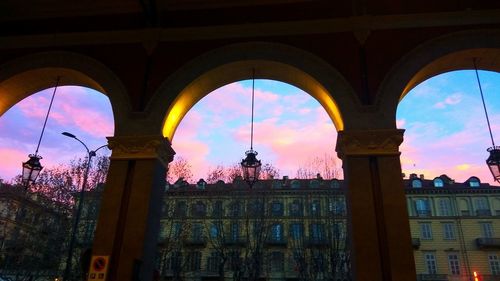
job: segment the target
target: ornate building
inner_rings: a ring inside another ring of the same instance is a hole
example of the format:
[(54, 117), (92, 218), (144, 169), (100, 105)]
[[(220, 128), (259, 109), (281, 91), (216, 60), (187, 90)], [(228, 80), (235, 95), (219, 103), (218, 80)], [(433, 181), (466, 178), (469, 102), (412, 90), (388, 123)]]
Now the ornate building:
[[(251, 191), (244, 182), (207, 184), (201, 180), (194, 186), (180, 180), (167, 187), (162, 208), (160, 237), (157, 252), (157, 269), (162, 278), (175, 280), (181, 277), (191, 280), (218, 280), (223, 275), (229, 280), (235, 280), (235, 275), (246, 276), (256, 274), (266, 280), (348, 280), (351, 276), (349, 240), (346, 216), (349, 212), (344, 200), (345, 184), (342, 180), (324, 180), (320, 178), (305, 180), (285, 179), (261, 181)], [(482, 183), (477, 177), (472, 177), (463, 183), (457, 183), (445, 175), (430, 180), (412, 173), (401, 188), (405, 191), (418, 280), (449, 281), (473, 281), (474, 271), (482, 281), (500, 281), (500, 187)]]
[(63, 205), (56, 203), (41, 195), (28, 192), (22, 187), (5, 184), (0, 184), (0, 279), (13, 280), (52, 280), (60, 274), (60, 266), (65, 260), (65, 252), (69, 226), (69, 209)]

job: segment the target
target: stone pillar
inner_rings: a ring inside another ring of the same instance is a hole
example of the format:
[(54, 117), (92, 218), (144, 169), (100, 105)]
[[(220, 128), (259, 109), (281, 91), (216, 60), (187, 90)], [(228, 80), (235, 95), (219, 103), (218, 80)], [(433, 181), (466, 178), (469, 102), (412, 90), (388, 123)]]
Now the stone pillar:
[(161, 204), (165, 187), (166, 165), (173, 160), (174, 152), (168, 140), (160, 136), (122, 136), (108, 138), (109, 146), (112, 150), (111, 161), (106, 184), (103, 194), (97, 227), (93, 244), (93, 255), (110, 256), (109, 267), (106, 281), (152, 280), (152, 275), (160, 223)]
[(351, 238), (353, 275), (355, 281), (407, 281), (416, 279), (416, 275), (406, 201), (401, 172), (399, 145), (403, 140), (403, 130), (388, 129), (386, 130), (355, 130), (339, 132), (336, 149), (343, 162), (344, 175), (347, 186), (346, 194), (350, 221), (349, 226)]

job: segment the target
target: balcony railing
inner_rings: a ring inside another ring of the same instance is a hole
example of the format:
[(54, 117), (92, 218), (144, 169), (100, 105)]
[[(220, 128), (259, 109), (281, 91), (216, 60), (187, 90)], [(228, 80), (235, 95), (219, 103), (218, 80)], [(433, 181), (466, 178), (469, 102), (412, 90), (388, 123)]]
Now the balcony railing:
[(479, 216), (491, 216), (491, 211), (488, 209), (479, 209), (477, 210), (476, 211), (476, 215)]
[(236, 238), (232, 239), (228, 239), (224, 241), (224, 243), (226, 246), (230, 246), (243, 247), (246, 245), (246, 240), (242, 238)]
[(431, 216), (431, 210), (418, 210), (416, 211), (417, 215), (417, 216), (422, 217), (426, 217)]
[(417, 281), (448, 281), (448, 277), (447, 274), (418, 274), (417, 277)]
[(419, 249), (421, 244), (420, 239), (418, 238), (412, 238), (412, 245), (413, 249)]
[(266, 245), (271, 246), (281, 246), (286, 247), (288, 242), (288, 240), (284, 237), (280, 238), (268, 238), (266, 241)]
[(203, 237), (196, 237), (194, 238), (189, 238), (185, 240), (184, 241), (184, 245), (189, 246), (197, 246), (204, 247), (206, 244), (206, 239)]
[(500, 238), (487, 238), (483, 237), (481, 238), (476, 238), (476, 245), (481, 249), (500, 249)]
[(307, 247), (319, 247), (326, 246), (330, 243), (325, 239), (312, 238), (307, 241)]

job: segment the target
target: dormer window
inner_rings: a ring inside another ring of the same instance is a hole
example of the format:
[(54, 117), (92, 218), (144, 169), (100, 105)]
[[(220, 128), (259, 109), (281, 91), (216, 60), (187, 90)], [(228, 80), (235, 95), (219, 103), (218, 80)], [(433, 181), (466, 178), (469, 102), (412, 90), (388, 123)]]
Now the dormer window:
[(422, 188), (422, 181), (419, 179), (413, 179), (411, 182), (412, 189), (413, 188)]
[(468, 180), (469, 186), (470, 187), (480, 187), (480, 180), (476, 177), (472, 177)]
[(300, 182), (297, 180), (292, 180), (291, 182), (291, 186), (293, 189), (297, 189), (300, 188)]
[(437, 188), (444, 187), (444, 181), (440, 178), (438, 177), (433, 180), (434, 186), (435, 187)]
[(310, 188), (315, 189), (319, 188), (320, 184), (319, 180), (315, 179), (314, 179), (310, 181)]
[(340, 183), (338, 179), (333, 179), (330, 184), (331, 188), (336, 189), (338, 189), (340, 187)]
[(203, 190), (205, 189), (207, 183), (206, 182), (204, 179), (200, 179), (197, 183), (197, 187), (198, 189)]

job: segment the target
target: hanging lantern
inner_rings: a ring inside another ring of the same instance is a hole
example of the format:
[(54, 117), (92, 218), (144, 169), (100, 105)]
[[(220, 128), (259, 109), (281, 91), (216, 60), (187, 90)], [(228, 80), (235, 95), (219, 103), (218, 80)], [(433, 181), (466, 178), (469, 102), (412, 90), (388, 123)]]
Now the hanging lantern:
[(493, 146), (487, 149), (490, 154), (486, 161), (494, 180), (500, 183), (500, 147), (495, 145), (488, 114), (487, 110), (480, 80), (477, 68), (476, 62), (476, 58), (474, 58), (473, 61), (477, 82), (481, 97), (484, 111), (491, 140)]
[(250, 150), (246, 151), (246, 158), (242, 160), (241, 164), (242, 170), (243, 178), (248, 184), (250, 188), (258, 181), (261, 167), (261, 161), (256, 158), (258, 153), (253, 150), (253, 134), (254, 112), (254, 100), (255, 70), (253, 70), (252, 79), (252, 91), (251, 114), (251, 125), (250, 146)]
[(22, 163), (22, 181), (25, 186), (27, 186), (31, 183), (35, 182), (36, 179), (43, 168), (40, 163), (41, 156), (34, 154), (30, 154), (29, 156), (29, 160), (25, 162)]
[(22, 182), (25, 187), (26, 188), (35, 181), (43, 167), (40, 163), (40, 161), (42, 158), (38, 153), (47, 123), (54, 99), (60, 81), (60, 77), (57, 78), (55, 85), (50, 102), (42, 129), (38, 142), (35, 153), (29, 155), (29, 160), (22, 163)]
[(257, 152), (253, 150), (248, 150), (250, 151), (246, 151), (246, 158), (242, 160), (241, 164), (242, 168), (243, 176), (244, 179), (249, 185), (251, 187), (258, 181), (260, 173), (261, 165), (261, 161), (256, 158)]
[(487, 149), (487, 150), (490, 154), (490, 155), (486, 161), (487, 164), (495, 181), (500, 182), (500, 147), (496, 146)]

